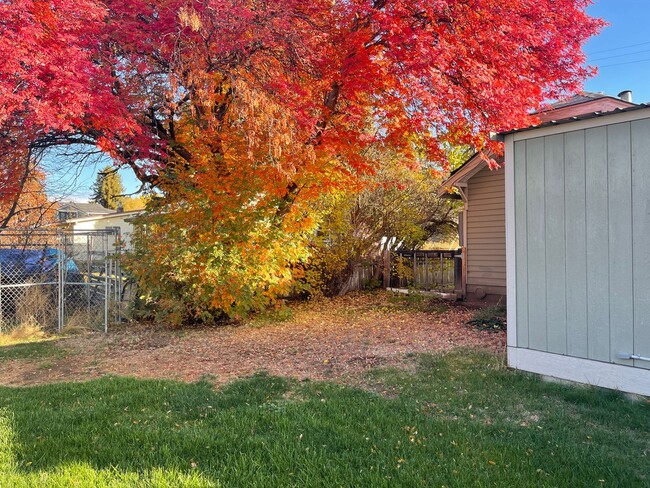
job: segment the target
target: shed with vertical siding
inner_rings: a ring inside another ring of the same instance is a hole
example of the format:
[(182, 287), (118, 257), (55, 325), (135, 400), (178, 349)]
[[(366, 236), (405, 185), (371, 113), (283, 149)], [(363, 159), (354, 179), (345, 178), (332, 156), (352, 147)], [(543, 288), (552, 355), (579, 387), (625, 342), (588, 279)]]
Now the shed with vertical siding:
[(637, 106), (603, 114), (596, 113), (505, 134), (505, 178), (508, 321), (508, 364), (515, 368), (559, 378), (650, 396), (650, 106)]

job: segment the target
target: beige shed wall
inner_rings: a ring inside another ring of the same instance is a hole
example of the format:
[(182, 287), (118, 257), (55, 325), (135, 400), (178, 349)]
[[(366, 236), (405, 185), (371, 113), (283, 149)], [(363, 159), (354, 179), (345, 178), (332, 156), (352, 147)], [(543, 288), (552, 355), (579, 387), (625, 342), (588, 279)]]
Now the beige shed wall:
[(477, 288), (481, 288), (489, 295), (506, 295), (506, 257), (505, 234), (505, 183), (503, 170), (491, 170), (486, 166), (468, 180), (467, 193), (468, 200), (467, 209), (467, 294), (474, 294)]

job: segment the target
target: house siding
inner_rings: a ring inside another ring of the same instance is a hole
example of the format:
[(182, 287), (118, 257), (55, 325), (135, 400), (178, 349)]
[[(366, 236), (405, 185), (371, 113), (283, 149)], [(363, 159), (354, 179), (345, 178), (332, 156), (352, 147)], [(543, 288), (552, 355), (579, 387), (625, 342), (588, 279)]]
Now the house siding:
[(516, 298), (516, 347), (596, 361), (649, 369), (650, 361), (619, 359), (619, 353), (630, 353), (650, 358), (650, 193), (650, 118), (514, 141), (514, 195), (509, 205), (514, 205), (514, 270)]
[(477, 288), (481, 288), (489, 295), (503, 297), (506, 293), (506, 261), (505, 238), (505, 201), (504, 172), (500, 170), (491, 170), (485, 167), (468, 180), (467, 192), (469, 204), (467, 208), (467, 292), (470, 296), (475, 293)]
[(133, 231), (133, 224), (128, 219), (136, 217), (133, 212), (127, 213), (117, 213), (113, 214), (109, 217), (99, 217), (96, 219), (87, 218), (80, 221), (70, 221), (73, 231), (95, 231), (104, 230), (112, 228), (119, 228), (121, 236), (121, 245), (127, 250), (131, 248), (131, 239)]

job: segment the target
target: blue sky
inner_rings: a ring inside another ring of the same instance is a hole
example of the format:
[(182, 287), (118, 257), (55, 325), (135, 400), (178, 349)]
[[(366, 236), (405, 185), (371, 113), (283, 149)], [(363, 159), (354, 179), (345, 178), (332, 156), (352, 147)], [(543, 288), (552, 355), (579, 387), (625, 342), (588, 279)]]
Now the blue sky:
[[(97, 155), (86, 159), (83, 165), (78, 165), (71, 163), (71, 159), (63, 155), (59, 155), (57, 150), (53, 150), (50, 155), (44, 157), (43, 166), (48, 177), (47, 182), (47, 193), (52, 197), (66, 201), (87, 202), (90, 198), (92, 185), (96, 180), (97, 173), (107, 166), (112, 165), (112, 160), (104, 155)], [(124, 168), (119, 171), (126, 194), (134, 193), (141, 187), (140, 183), (135, 177), (130, 169)]]
[[(623, 90), (633, 90), (633, 101), (639, 103), (650, 102), (650, 28), (648, 22), (650, 11), (650, 0), (596, 0), (588, 10), (590, 15), (605, 19), (610, 25), (604, 28), (601, 33), (587, 43), (584, 50), (588, 55), (588, 64), (598, 66), (598, 75), (585, 83), (585, 89), (589, 91), (600, 92), (615, 96)], [(77, 172), (55, 172), (55, 176), (49, 178), (52, 189), (64, 179), (70, 183), (63, 186), (68, 189), (65, 198), (85, 201), (89, 198), (91, 186), (98, 171), (111, 161), (105, 157)], [(120, 171), (125, 188), (128, 193), (135, 192), (140, 185), (129, 169)]]
[(610, 25), (604, 28), (599, 35), (591, 39), (583, 49), (588, 56), (588, 64), (598, 67), (598, 75), (585, 83), (585, 89), (589, 91), (600, 92), (615, 96), (623, 90), (633, 90), (633, 102), (639, 103), (650, 102), (650, 29), (647, 24), (650, 13), (650, 0), (597, 0), (587, 9), (590, 15), (605, 19)]

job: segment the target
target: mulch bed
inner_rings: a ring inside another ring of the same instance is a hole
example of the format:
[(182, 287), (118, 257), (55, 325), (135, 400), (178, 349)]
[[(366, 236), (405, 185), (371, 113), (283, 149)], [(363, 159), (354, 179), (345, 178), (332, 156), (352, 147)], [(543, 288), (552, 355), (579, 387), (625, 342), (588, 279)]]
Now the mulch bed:
[(50, 362), (19, 360), (5, 362), (0, 371), (0, 385), (26, 385), (65, 381), (81, 381), (109, 374), (146, 378), (164, 378), (191, 382), (207, 377), (217, 385), (261, 371), (302, 380), (343, 379), (371, 368), (407, 365), (405, 358), (414, 353), (448, 351), (457, 348), (481, 348), (496, 352), (505, 351), (505, 332), (489, 333), (465, 325), (472, 317), (472, 310), (457, 304), (434, 307), (445, 311), (427, 312), (386, 292), (371, 294), (360, 294), (293, 305), (293, 318), (287, 321), (174, 330), (169, 328), (140, 324), (123, 325), (112, 329), (108, 335), (96, 333), (61, 340), (57, 343), (69, 351), (67, 357)]

